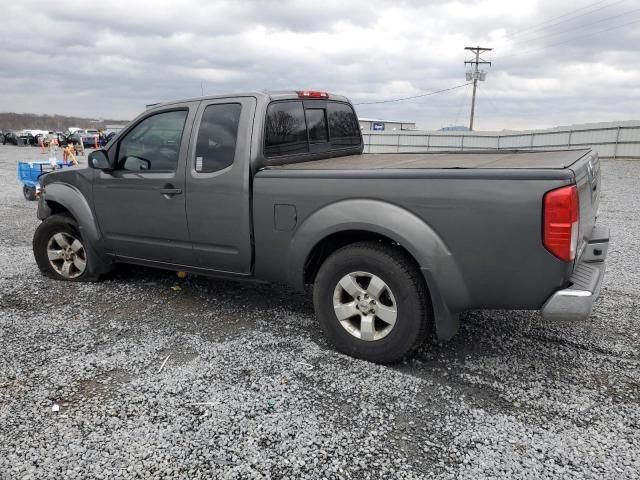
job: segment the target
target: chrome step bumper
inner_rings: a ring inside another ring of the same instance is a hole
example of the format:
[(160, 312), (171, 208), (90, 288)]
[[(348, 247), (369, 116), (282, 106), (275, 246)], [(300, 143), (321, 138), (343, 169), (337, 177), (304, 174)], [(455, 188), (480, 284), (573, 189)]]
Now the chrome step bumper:
[(567, 288), (556, 291), (545, 303), (541, 310), (543, 318), (553, 320), (586, 320), (590, 315), (595, 301), (599, 295), (604, 275), (605, 261), (607, 253), (609, 240), (609, 231), (607, 227), (595, 227), (579, 261), (576, 265), (570, 279), (571, 285)]

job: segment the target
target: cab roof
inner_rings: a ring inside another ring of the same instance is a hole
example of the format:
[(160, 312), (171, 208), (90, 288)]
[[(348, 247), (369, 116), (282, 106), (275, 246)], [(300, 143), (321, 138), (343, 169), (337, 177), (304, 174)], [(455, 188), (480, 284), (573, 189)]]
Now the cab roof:
[[(253, 91), (238, 93), (232, 93), (220, 95), (194, 97), (185, 99), (162, 102), (146, 105), (147, 109), (162, 107), (181, 103), (221, 99), (239, 97), (252, 97), (261, 98), (269, 101), (282, 100), (296, 100), (298, 99), (309, 100), (309, 98), (300, 97), (298, 91), (290, 90), (284, 91)], [(333, 94), (328, 91), (328, 98), (319, 98), (319, 100), (324, 100), (346, 102), (350, 102), (348, 98), (344, 96)]]

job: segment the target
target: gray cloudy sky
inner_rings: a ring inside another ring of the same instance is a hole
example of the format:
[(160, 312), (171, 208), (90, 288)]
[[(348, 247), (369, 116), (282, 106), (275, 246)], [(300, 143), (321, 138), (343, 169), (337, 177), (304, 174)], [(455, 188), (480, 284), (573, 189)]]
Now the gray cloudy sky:
[[(465, 45), (494, 46), (493, 67), (479, 89), (475, 129), (533, 128), (597, 121), (640, 119), (640, 2), (636, 0), (568, 0), (348, 1), (342, 0), (304, 1), (120, 0), (103, 2), (10, 0), (3, 3), (0, 28), (0, 111), (70, 114), (97, 117), (131, 119), (148, 103), (201, 95), (201, 84), (206, 94), (272, 89), (320, 89), (347, 95), (354, 103), (409, 96), (464, 84)], [(420, 127), (431, 129), (469, 122), (470, 86), (449, 92), (404, 102), (357, 106), (359, 116), (416, 121)]]

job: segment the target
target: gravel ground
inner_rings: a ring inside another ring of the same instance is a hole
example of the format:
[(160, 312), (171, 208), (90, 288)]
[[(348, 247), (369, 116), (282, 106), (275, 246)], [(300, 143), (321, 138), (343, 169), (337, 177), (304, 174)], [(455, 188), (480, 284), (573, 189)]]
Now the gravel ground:
[(536, 312), (471, 312), (464, 316), (460, 334), (446, 345), (429, 344), (400, 366), (382, 367), (340, 355), (328, 346), (314, 320), (310, 298), (274, 287), (192, 277), (180, 281), (173, 273), (137, 268), (122, 268), (103, 282), (92, 284), (57, 283), (39, 275), (31, 253), (31, 237), (36, 224), (35, 203), (24, 201), (15, 174), (16, 159), (38, 157), (37, 149), (0, 146), (0, 478), (271, 478), (442, 479), (519, 478), (640, 478), (640, 238), (640, 161), (603, 162), (604, 188), (599, 221), (613, 229), (604, 289), (590, 320), (584, 323), (544, 322)]

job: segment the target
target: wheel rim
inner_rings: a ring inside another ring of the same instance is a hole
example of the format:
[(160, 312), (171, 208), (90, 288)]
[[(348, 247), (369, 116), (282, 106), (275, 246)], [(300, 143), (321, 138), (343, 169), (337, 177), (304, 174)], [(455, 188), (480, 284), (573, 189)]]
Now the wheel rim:
[(397, 306), (394, 295), (388, 285), (379, 277), (368, 272), (356, 271), (342, 277), (334, 289), (333, 304), (336, 316), (342, 326), (353, 336), (364, 341), (374, 341), (382, 339), (390, 333), (396, 323), (397, 315)]
[(47, 254), (49, 262), (53, 270), (60, 275), (66, 278), (76, 278), (83, 274), (86, 268), (86, 252), (80, 240), (73, 235), (65, 232), (60, 232), (53, 235), (49, 240), (47, 246)]

